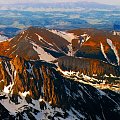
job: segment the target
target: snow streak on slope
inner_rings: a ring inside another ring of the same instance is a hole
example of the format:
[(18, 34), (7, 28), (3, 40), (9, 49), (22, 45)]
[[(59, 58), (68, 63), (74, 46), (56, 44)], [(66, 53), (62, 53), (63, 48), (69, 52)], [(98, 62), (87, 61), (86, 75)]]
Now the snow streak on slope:
[(8, 37), (1, 35), (0, 36), (0, 42), (6, 41), (8, 38)]
[(107, 39), (107, 42), (113, 51), (116, 57), (118, 63), (118, 67), (120, 64), (120, 60), (117, 49), (116, 48), (110, 39)]
[(35, 33), (36, 36), (37, 34), (39, 41), (43, 42), (42, 41), (51, 46), (53, 46), (53, 45), (45, 41), (39, 34)]
[(5, 86), (3, 91), (5, 92), (3, 93), (11, 93), (13, 85), (15, 85), (13, 84), (15, 83), (11, 84), (7, 86)]
[(106, 60), (110, 63), (110, 62), (104, 50), (103, 44), (101, 43), (100, 42), (101, 48), (102, 53)]
[(53, 61), (57, 58), (55, 58), (50, 54), (46, 52), (45, 51), (43, 48), (32, 42), (30, 43), (33, 45), (33, 49), (37, 52), (40, 59), (42, 60), (46, 60), (48, 62)]
[(75, 81), (79, 81), (78, 82), (90, 85), (96, 88), (103, 89), (110, 89), (117, 92), (120, 92), (120, 86), (118, 82), (118, 84), (116, 83), (117, 84), (112, 84), (112, 85), (108, 83), (107, 82), (107, 81), (108, 78), (117, 79), (115, 80), (120, 79), (120, 77), (114, 76), (111, 74), (109, 76), (105, 74), (104, 76), (104, 80), (98, 79), (94, 77), (98, 75), (96, 74), (95, 76), (93, 73), (93, 77), (90, 77), (82, 73), (82, 74), (78, 71), (79, 72), (71, 71), (64, 71), (59, 68), (57, 70), (61, 72), (63, 75), (63, 76)]
[[(119, 112), (119, 102), (116, 102), (117, 100), (111, 97), (105, 92), (97, 89), (89, 85), (86, 85), (89, 81), (94, 84), (93, 82), (100, 82), (90, 77), (83, 74), (82, 75), (78, 72), (69, 71), (63, 71), (58, 72), (54, 66), (52, 68), (51, 64), (45, 65), (43, 67), (41, 63), (45, 63), (45, 62), (37, 61), (37, 63), (34, 63), (34, 61), (30, 62), (25, 61), (21, 63), (23, 63), (23, 67), (22, 68), (25, 73), (25, 78), (29, 78), (27, 79), (31, 81), (25, 81), (22, 86), (27, 89), (23, 91), (18, 91), (18, 92), (17, 96), (9, 91), (5, 93), (4, 91), (2, 92), (6, 95), (5, 98), (1, 97), (0, 98), (0, 105), (5, 107), (9, 112), (10, 114), (15, 116), (15, 118), (19, 120), (20, 119), (18, 115), (18, 114), (23, 118), (29, 120), (29, 119), (44, 120), (52, 119), (57, 120), (79, 120), (83, 119), (86, 120), (90, 117), (88, 116), (97, 115), (102, 119), (105, 114), (105, 119), (107, 120), (106, 116), (107, 106), (108, 108), (108, 113), (112, 113)], [(34, 91), (33, 94), (36, 94), (35, 90), (41, 94), (33, 100), (31, 94), (32, 89)], [(108, 101), (109, 101), (112, 106), (110, 109), (107, 105)], [(31, 90), (29, 86), (30, 84), (34, 85)], [(19, 70), (18, 68), (14, 74), (18, 73), (19, 75)], [(49, 96), (50, 94), (50, 99), (46, 100), (46, 96)], [(54, 104), (51, 100), (59, 101)], [(15, 86), (13, 86), (13, 90), (16, 90)], [(62, 77), (60, 72), (64, 74)], [(92, 107), (93, 111), (91, 113), (91, 109)], [(27, 82), (27, 86), (23, 86), (26, 84)], [(57, 96), (57, 100), (55, 97), (53, 96)], [(114, 111), (109, 112), (113, 109)], [(16, 59), (14, 59), (18, 61), (20, 60)], [(98, 108), (97, 110), (96, 112), (96, 108)], [(36, 76), (41, 76), (39, 77)], [(93, 119), (95, 118), (90, 118)]]
[(51, 32), (55, 34), (60, 36), (61, 37), (65, 39), (70, 43), (71, 43), (73, 39), (78, 39), (78, 36), (76, 35), (73, 34), (75, 33), (69, 33), (61, 31), (53, 30), (48, 30)]
[[(59, 52), (53, 48), (53, 44), (55, 43), (52, 44), (48, 42), (45, 40), (44, 39), (44, 38), (39, 35), (40, 34), (35, 33), (35, 36), (36, 34), (40, 42), (42, 42), (44, 44), (48, 45), (50, 47), (48, 48), (44, 46), (41, 47), (44, 48), (48, 50), (54, 51), (55, 52)], [(58, 47), (57, 48), (61, 51)], [(63, 52), (63, 51), (62, 50), (62, 52)]]
[(48, 30), (51, 32), (63, 38), (69, 42), (69, 45), (67, 46), (69, 50), (67, 55), (69, 56), (73, 56), (74, 54), (73, 50), (72, 49), (72, 40), (77, 39), (79, 39), (79, 36), (78, 36), (73, 33), (68, 33), (63, 31), (53, 30)]
[(69, 50), (67, 55), (69, 56), (73, 56), (72, 44), (70, 44), (67, 46)]
[(29, 91), (26, 91), (22, 93), (20, 91), (19, 93), (20, 95), (26, 97), (26, 96), (31, 94), (30, 93)]
[(83, 39), (82, 39), (81, 43), (83, 43), (87, 41), (92, 37), (90, 36), (89, 35), (85, 33), (86, 34), (80, 35)]

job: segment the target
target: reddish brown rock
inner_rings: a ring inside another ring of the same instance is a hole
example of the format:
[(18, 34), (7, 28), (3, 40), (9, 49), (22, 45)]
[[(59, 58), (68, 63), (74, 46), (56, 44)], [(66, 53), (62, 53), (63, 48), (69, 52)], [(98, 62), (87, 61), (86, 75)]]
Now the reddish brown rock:
[(79, 72), (84, 74), (86, 75), (93, 76), (93, 74), (97, 74), (98, 76), (102, 76), (106, 74), (109, 75), (111, 74), (115, 75), (115, 76), (120, 74), (118, 69), (117, 68), (117, 67), (112, 65), (96, 59), (85, 58), (81, 58), (67, 57), (62, 57), (60, 58), (59, 58), (58, 62), (60, 67), (62, 70), (75, 71), (79, 71)]
[(113, 33), (109, 31), (94, 29), (90, 29), (84, 28), (86, 29), (81, 29), (71, 30), (67, 32), (73, 33), (78, 36), (80, 36), (84, 34), (86, 34), (91, 37), (85, 42), (81, 45), (80, 42), (78, 45), (78, 41), (80, 41), (80, 38), (75, 40), (72, 40), (73, 46), (72, 46), (74, 51), (76, 51), (76, 52), (75, 56), (80, 57), (93, 58), (103, 60), (108, 62), (103, 55), (101, 49), (101, 43), (102, 43), (104, 50), (104, 51), (111, 63), (120, 64), (120, 60), (119, 63), (117, 63), (116, 56), (110, 46), (107, 42), (107, 39), (109, 39), (113, 42), (112, 43), (115, 47), (117, 51), (119, 59), (120, 59), (120, 36), (116, 35), (113, 35)]

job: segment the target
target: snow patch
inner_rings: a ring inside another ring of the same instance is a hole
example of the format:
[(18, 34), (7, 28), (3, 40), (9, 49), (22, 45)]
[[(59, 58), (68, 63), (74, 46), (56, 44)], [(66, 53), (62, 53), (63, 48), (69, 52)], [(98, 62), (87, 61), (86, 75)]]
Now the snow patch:
[(116, 57), (118, 63), (118, 67), (120, 64), (120, 60), (117, 49), (116, 48), (110, 39), (107, 39), (107, 42), (113, 51)]
[(26, 99), (22, 99), (20, 103), (21, 104), (16, 104), (11, 101), (7, 93), (6, 95), (7, 99), (4, 99), (0, 101), (1, 104), (9, 111), (11, 115), (16, 115), (19, 111), (23, 111), (25, 109), (22, 107), (29, 104), (24, 100)]
[(85, 118), (82, 114), (79, 113), (81, 112), (79, 112), (73, 108), (70, 109), (82, 119), (86, 119)]
[(17, 73), (16, 69), (14, 73), (14, 78), (16, 78)]
[(68, 76), (69, 75), (70, 76), (74, 74), (76, 74), (76, 72), (72, 71), (62, 71), (59, 67), (58, 69), (63, 75)]
[(54, 61), (56, 58), (55, 58), (50, 54), (46, 52), (45, 51), (43, 48), (32, 42), (30, 43), (33, 45), (33, 49), (37, 52), (40, 59), (48, 62)]
[(10, 93), (14, 84), (14, 83), (7, 86), (4, 86), (4, 88), (3, 92), (6, 93)]
[(80, 35), (83, 39), (82, 38), (81, 43), (83, 43), (87, 41), (92, 37), (85, 33), (81, 35)]
[(104, 50), (103, 44), (101, 43), (100, 42), (101, 48), (101, 50), (103, 55), (106, 60), (110, 63), (110, 62)]
[(19, 95), (25, 97), (28, 95), (30, 95), (30, 92), (28, 91), (26, 91), (22, 93), (20, 92), (19, 91)]
[(1, 35), (0, 36), (0, 42), (7, 41), (8, 37)]
[(68, 56), (73, 56), (72, 44), (70, 44), (67, 46), (69, 50), (68, 52)]
[(60, 36), (61, 37), (65, 39), (70, 43), (72, 43), (73, 38), (74, 39), (78, 39), (79, 36), (78, 36), (73, 33), (68, 33), (63, 31), (53, 30), (48, 30), (51, 32), (55, 34)]
[(35, 33), (35, 36), (36, 34), (39, 40), (40, 41), (45, 43), (51, 46), (53, 46), (53, 45), (44, 40), (39, 34)]
[(10, 72), (7, 62), (5, 62), (5, 66), (6, 70), (10, 77), (12, 82), (13, 82), (13, 77), (11, 73)]
[(37, 35), (39, 40), (43, 40), (43, 39), (39, 34), (35, 33), (35, 35)]

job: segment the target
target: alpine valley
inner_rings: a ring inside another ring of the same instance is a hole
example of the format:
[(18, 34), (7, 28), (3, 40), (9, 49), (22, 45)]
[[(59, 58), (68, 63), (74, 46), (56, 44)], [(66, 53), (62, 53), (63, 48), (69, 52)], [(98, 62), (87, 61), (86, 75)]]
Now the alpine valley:
[[(105, 29), (96, 29), (95, 27), (89, 28), (82, 28), (61, 30), (61, 28), (58, 29), (38, 27), (34, 26), (25, 28), (20, 30), (17, 28), (9, 28), (12, 33), (8, 32), (8, 28), (2, 30), (7, 34), (0, 33), (0, 120), (120, 120), (120, 34), (119, 29), (120, 25), (114, 25), (117, 30)], [(111, 10), (113, 6), (109, 6), (105, 5), (106, 7), (110, 7)], [(95, 3), (91, 3), (95, 8)]]

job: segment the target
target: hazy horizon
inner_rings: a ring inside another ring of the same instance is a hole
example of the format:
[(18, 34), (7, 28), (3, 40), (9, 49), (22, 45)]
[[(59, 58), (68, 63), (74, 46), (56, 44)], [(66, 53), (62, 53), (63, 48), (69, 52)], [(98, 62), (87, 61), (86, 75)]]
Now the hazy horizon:
[(113, 0), (99, 0), (101, 1), (95, 0), (50, 0), (52, 1), (46, 0), (43, 1), (39, 0), (10, 0), (12, 1), (8, 0), (4, 1), (5, 0), (1, 0), (0, 3), (1, 4), (13, 4), (17, 3), (15, 4), (20, 3), (30, 3), (28, 2), (36, 3), (46, 3), (59, 2), (71, 2), (82, 1), (93, 2), (105, 4), (114, 5), (120, 5), (120, 0), (115, 0), (117, 1)]

